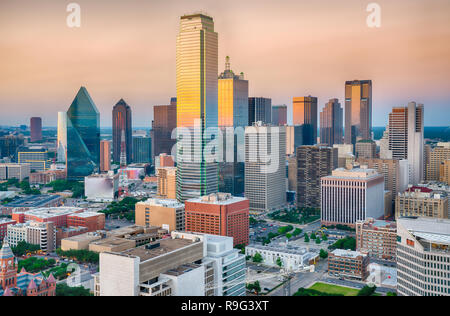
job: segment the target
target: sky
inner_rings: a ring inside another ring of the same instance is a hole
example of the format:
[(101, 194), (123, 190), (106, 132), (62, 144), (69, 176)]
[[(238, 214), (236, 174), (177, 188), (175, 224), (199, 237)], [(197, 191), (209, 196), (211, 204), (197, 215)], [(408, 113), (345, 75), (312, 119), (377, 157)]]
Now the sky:
[[(101, 113), (101, 127), (111, 127), (113, 105), (122, 98), (133, 108), (133, 126), (150, 127), (153, 116), (152, 105), (168, 104), (171, 96), (176, 96), (175, 48), (180, 16), (196, 12), (202, 12), (214, 17), (216, 31), (219, 35), (219, 72), (224, 69), (225, 56), (230, 55), (232, 69), (236, 72), (244, 72), (250, 87), (249, 96), (272, 97), (272, 104), (287, 104), (291, 111), (292, 97), (311, 95), (318, 97), (321, 109), (330, 98), (339, 98), (343, 106), (345, 80), (373, 80), (373, 126), (384, 126), (392, 106), (406, 106), (410, 100), (425, 104), (425, 125), (430, 126), (450, 126), (450, 90), (450, 0), (377, 0), (373, 1), (355, 0), (132, 0), (0, 0), (0, 121), (0, 125), (29, 124), (29, 117), (42, 116), (44, 126), (56, 126), (57, 112), (68, 109), (80, 86), (86, 86)], [(81, 8), (81, 28), (67, 27), (67, 4), (77, 2)], [(369, 28), (366, 22), (369, 13), (366, 9), (370, 2), (376, 2), (381, 8), (381, 24), (379, 28)]]

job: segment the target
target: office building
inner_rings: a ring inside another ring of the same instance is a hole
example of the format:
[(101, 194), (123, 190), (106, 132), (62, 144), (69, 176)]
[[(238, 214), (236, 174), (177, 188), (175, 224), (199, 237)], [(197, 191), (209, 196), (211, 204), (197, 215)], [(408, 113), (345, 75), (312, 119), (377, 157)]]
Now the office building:
[(246, 127), (245, 132), (245, 197), (249, 199), (250, 205), (250, 210), (261, 212), (282, 208), (286, 203), (286, 142), (286, 128), (267, 125), (257, 122), (252, 126)]
[[(125, 142), (124, 146), (127, 159), (126, 162), (127, 165), (132, 162), (133, 152), (132, 127), (132, 111), (130, 106), (121, 98), (118, 103), (113, 107), (112, 115), (113, 129), (113, 144), (112, 142), (113, 150), (113, 161), (116, 163), (120, 162), (120, 157), (122, 149), (122, 142)], [(122, 135), (124, 132), (124, 138), (122, 141)]]
[(248, 102), (248, 126), (252, 126), (255, 123), (260, 121), (266, 124), (272, 124), (272, 101), (270, 98), (260, 97), (249, 97)]
[(370, 260), (367, 254), (357, 251), (337, 249), (329, 253), (328, 262), (328, 274), (331, 276), (348, 279), (354, 279), (358, 280), (363, 281), (367, 278), (368, 274), (368, 267)]
[(119, 189), (119, 174), (115, 174), (111, 171), (105, 174), (95, 174), (85, 177), (85, 195), (88, 201), (109, 202), (113, 202), (118, 195)]
[(395, 208), (396, 218), (408, 216), (415, 216), (437, 218), (445, 219), (448, 218), (449, 202), (448, 193), (444, 191), (435, 191), (430, 188), (423, 186), (412, 186), (405, 191), (398, 194), (396, 198)]
[(176, 143), (176, 135), (172, 134), (177, 126), (177, 98), (171, 98), (171, 101), (169, 105), (157, 105), (153, 107), (154, 118), (152, 122), (152, 129), (151, 133), (152, 145), (152, 157), (156, 157), (163, 153), (170, 155)]
[(321, 181), (321, 219), (322, 225), (346, 225), (354, 228), (356, 221), (364, 221), (369, 218), (380, 219), (384, 218), (385, 199), (384, 182), (384, 177), (372, 169), (362, 168), (355, 168), (351, 169), (335, 169), (330, 176), (323, 177)]
[(39, 117), (32, 117), (30, 120), (30, 142), (37, 142), (42, 141), (42, 119)]
[(377, 157), (377, 147), (375, 141), (371, 140), (358, 140), (355, 146), (355, 154), (357, 159), (362, 158), (366, 158), (368, 159)]
[(296, 158), (297, 156), (297, 186), (296, 190), (297, 200), (297, 206), (301, 207), (320, 208), (320, 196), (321, 178), (330, 175), (337, 166), (337, 150), (329, 147), (317, 146), (301, 146), (297, 148)]
[(46, 279), (41, 273), (32, 274), (23, 270), (18, 274), (18, 263), (8, 243), (4, 241), (0, 253), (0, 264), (2, 268), (0, 272), (0, 296), (56, 296), (56, 280), (51, 273)]
[(424, 179), (424, 106), (421, 104), (416, 105), (416, 102), (410, 102), (407, 107), (395, 107), (389, 115), (389, 150), (392, 151), (392, 157), (395, 159), (407, 159), (409, 164), (409, 183), (415, 185), (419, 183)]
[(211, 17), (202, 14), (182, 15), (180, 22), (180, 29), (177, 38), (177, 50), (176, 54), (177, 74), (177, 136), (178, 140), (177, 145), (177, 199), (182, 202), (188, 199), (206, 195), (218, 192), (218, 173), (217, 160), (212, 157), (218, 150), (217, 138), (218, 124), (218, 35), (214, 30), (214, 23)]
[(49, 159), (48, 150), (42, 146), (32, 146), (28, 147), (19, 147), (17, 155), (17, 162), (20, 164), (30, 164), (30, 167), (33, 172), (38, 171), (45, 171), (49, 169), (51, 164), (51, 160)]
[(155, 156), (155, 168), (166, 167), (174, 167), (175, 163), (175, 160), (174, 156), (168, 155), (164, 153), (163, 153), (158, 156)]
[(24, 223), (17, 223), (17, 224), (8, 226), (7, 231), (7, 238), (8, 244), (15, 248), (19, 243), (24, 241), (27, 243), (35, 245), (39, 245), (41, 250), (45, 252), (53, 252), (56, 248), (56, 230), (55, 226), (53, 222), (38, 222), (31, 221)]
[(358, 140), (365, 140), (372, 139), (372, 80), (356, 80), (354, 81), (347, 81), (345, 84), (345, 144), (351, 144), (355, 145)]
[(440, 166), (440, 182), (450, 185), (450, 159), (442, 162)]
[(135, 224), (139, 226), (146, 226), (144, 227), (154, 226), (161, 227), (169, 232), (176, 230), (181, 231), (185, 231), (185, 206), (174, 199), (149, 199), (142, 202), (137, 202), (135, 210)]
[(338, 167), (340, 168), (344, 168), (349, 165), (353, 165), (355, 163), (356, 159), (354, 153), (353, 155), (354, 146), (351, 144), (334, 144), (332, 148), (336, 148), (338, 151)]
[(374, 220), (373, 218), (369, 218), (364, 221), (356, 221), (356, 250), (366, 253), (372, 258), (394, 262), (396, 261), (397, 241), (397, 228), (396, 223), (382, 220)]
[(399, 296), (450, 296), (450, 290), (449, 276), (450, 272), (450, 220), (446, 219), (438, 219), (422, 218), (398, 218), (397, 229), (398, 240), (397, 245), (397, 292)]
[(17, 180), (22, 181), (26, 178), (30, 176), (31, 169), (31, 165), (27, 163), (9, 163), (7, 164), (0, 164), (0, 180), (17, 179)]
[(298, 125), (303, 126), (303, 145), (313, 145), (318, 143), (317, 139), (318, 125), (318, 114), (317, 97), (308, 96), (306, 97), (293, 97), (293, 125)]
[(176, 199), (176, 175), (177, 167), (161, 167), (156, 169), (157, 181), (157, 193), (159, 197), (169, 199)]
[(100, 156), (100, 115), (98, 110), (85, 87), (81, 87), (70, 107), (67, 113), (67, 176), (69, 180), (82, 180), (87, 176), (99, 170)]
[(107, 140), (102, 140), (100, 143), (100, 172), (108, 172), (111, 168), (111, 142)]
[(440, 173), (441, 166), (446, 160), (450, 160), (450, 142), (445, 143), (438, 143), (436, 147), (426, 150), (426, 173), (425, 175), (426, 181), (440, 181), (441, 175), (441, 171)]
[(343, 140), (343, 110), (340, 103), (338, 99), (330, 99), (325, 105), (325, 106), (320, 114), (320, 143), (331, 147), (335, 144), (342, 144)]
[(286, 130), (286, 155), (289, 156), (294, 155), (298, 147), (304, 145), (303, 132), (303, 126), (298, 125), (294, 126), (287, 126), (289, 125), (285, 126)]
[(233, 241), (234, 245), (247, 245), (249, 240), (249, 200), (245, 198), (231, 196), (229, 193), (217, 193), (199, 198), (187, 200), (185, 204), (186, 231), (209, 234), (233, 237)]
[(273, 106), (272, 107), (272, 125), (277, 126), (283, 126), (287, 124), (287, 105), (275, 105)]
[(13, 225), (17, 222), (11, 219), (5, 218), (0, 218), (0, 239), (2, 242), (7, 235), (7, 228), (9, 225)]
[(152, 140), (150, 137), (140, 136), (133, 136), (133, 162), (136, 163), (151, 163), (152, 161), (152, 155), (151, 151), (152, 145), (151, 146)]
[(66, 163), (67, 159), (67, 113), (65, 112), (58, 112), (57, 131), (57, 161), (60, 163)]
[(230, 193), (233, 195), (241, 195), (244, 191), (244, 160), (242, 156), (244, 149), (244, 128), (247, 126), (249, 118), (248, 103), (248, 81), (244, 79), (244, 74), (236, 75), (231, 69), (229, 57), (227, 55), (224, 73), (220, 74), (218, 82), (218, 125), (221, 131), (223, 139), (221, 143), (221, 159), (219, 163), (219, 191)]
[(388, 159), (370, 158), (372, 159), (361, 158), (357, 161), (362, 166), (366, 166), (370, 169), (374, 169), (384, 176), (385, 184), (385, 190), (391, 191), (393, 201), (395, 201), (398, 193), (405, 191), (408, 187), (409, 174), (408, 163), (406, 160)]
[(0, 137), (0, 153), (1, 158), (11, 158), (15, 157), (18, 147), (22, 146), (24, 143), (24, 139), (23, 135), (6, 135)]
[(50, 169), (50, 170), (39, 172), (31, 173), (29, 176), (29, 182), (31, 185), (35, 185), (39, 184), (43, 185), (48, 184), (54, 181), (59, 180), (65, 180), (66, 178), (66, 172), (65, 170), (57, 169)]

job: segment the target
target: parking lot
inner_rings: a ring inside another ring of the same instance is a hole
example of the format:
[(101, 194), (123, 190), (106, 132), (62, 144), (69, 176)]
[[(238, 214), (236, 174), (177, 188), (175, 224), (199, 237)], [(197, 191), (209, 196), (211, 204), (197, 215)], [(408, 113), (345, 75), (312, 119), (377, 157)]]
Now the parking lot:
[(257, 240), (267, 237), (269, 233), (277, 233), (280, 226), (276, 225), (277, 224), (261, 223), (256, 223), (258, 224), (250, 225), (250, 242), (253, 243), (257, 242)]

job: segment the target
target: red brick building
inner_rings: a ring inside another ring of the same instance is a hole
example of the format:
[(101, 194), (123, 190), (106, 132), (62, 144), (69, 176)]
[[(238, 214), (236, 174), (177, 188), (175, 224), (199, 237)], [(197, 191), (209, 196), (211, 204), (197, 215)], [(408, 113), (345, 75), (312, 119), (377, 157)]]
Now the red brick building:
[(7, 227), (16, 223), (16, 222), (17, 221), (5, 218), (4, 219), (0, 219), (0, 240), (3, 240), (5, 237), (7, 233)]
[(185, 215), (186, 231), (224, 236), (233, 237), (233, 241), (234, 245), (243, 244), (247, 245), (249, 241), (249, 200), (245, 198), (231, 196), (229, 193), (219, 193), (188, 200), (185, 203)]

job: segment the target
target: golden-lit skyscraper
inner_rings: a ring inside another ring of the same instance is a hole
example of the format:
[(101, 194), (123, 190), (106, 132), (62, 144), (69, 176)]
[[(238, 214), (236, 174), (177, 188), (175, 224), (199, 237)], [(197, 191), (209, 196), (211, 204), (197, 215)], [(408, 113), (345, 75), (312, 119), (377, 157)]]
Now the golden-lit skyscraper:
[(245, 168), (243, 158), (239, 162), (238, 153), (244, 153), (244, 129), (248, 122), (248, 100), (249, 88), (248, 81), (244, 79), (244, 74), (236, 75), (231, 69), (229, 56), (226, 56), (225, 71), (220, 74), (218, 82), (218, 124), (223, 136), (223, 156), (223, 161), (219, 163), (219, 191), (229, 193), (233, 195), (240, 195), (244, 193), (244, 176)]
[[(176, 53), (177, 105), (177, 164), (178, 168), (177, 175), (177, 199), (183, 202), (187, 199), (201, 196), (217, 192), (218, 188), (218, 177), (217, 162), (211, 161), (211, 156), (217, 152), (217, 145), (213, 145), (212, 140), (217, 139), (218, 117), (218, 35), (214, 30), (214, 22), (212, 18), (203, 14), (193, 14), (180, 17), (180, 30), (177, 38)], [(186, 131), (190, 131), (190, 135), (186, 135)]]
[(347, 81), (345, 84), (345, 144), (351, 144), (355, 145), (358, 140), (368, 140), (372, 138), (372, 80), (356, 80), (354, 81)]
[(101, 140), (100, 143), (100, 171), (103, 172), (107, 172), (110, 170), (111, 164), (111, 145), (110, 141), (106, 140)]
[(302, 145), (313, 145), (317, 143), (318, 118), (318, 114), (317, 97), (308, 96), (306, 97), (293, 97), (293, 125), (303, 126), (303, 138)]

